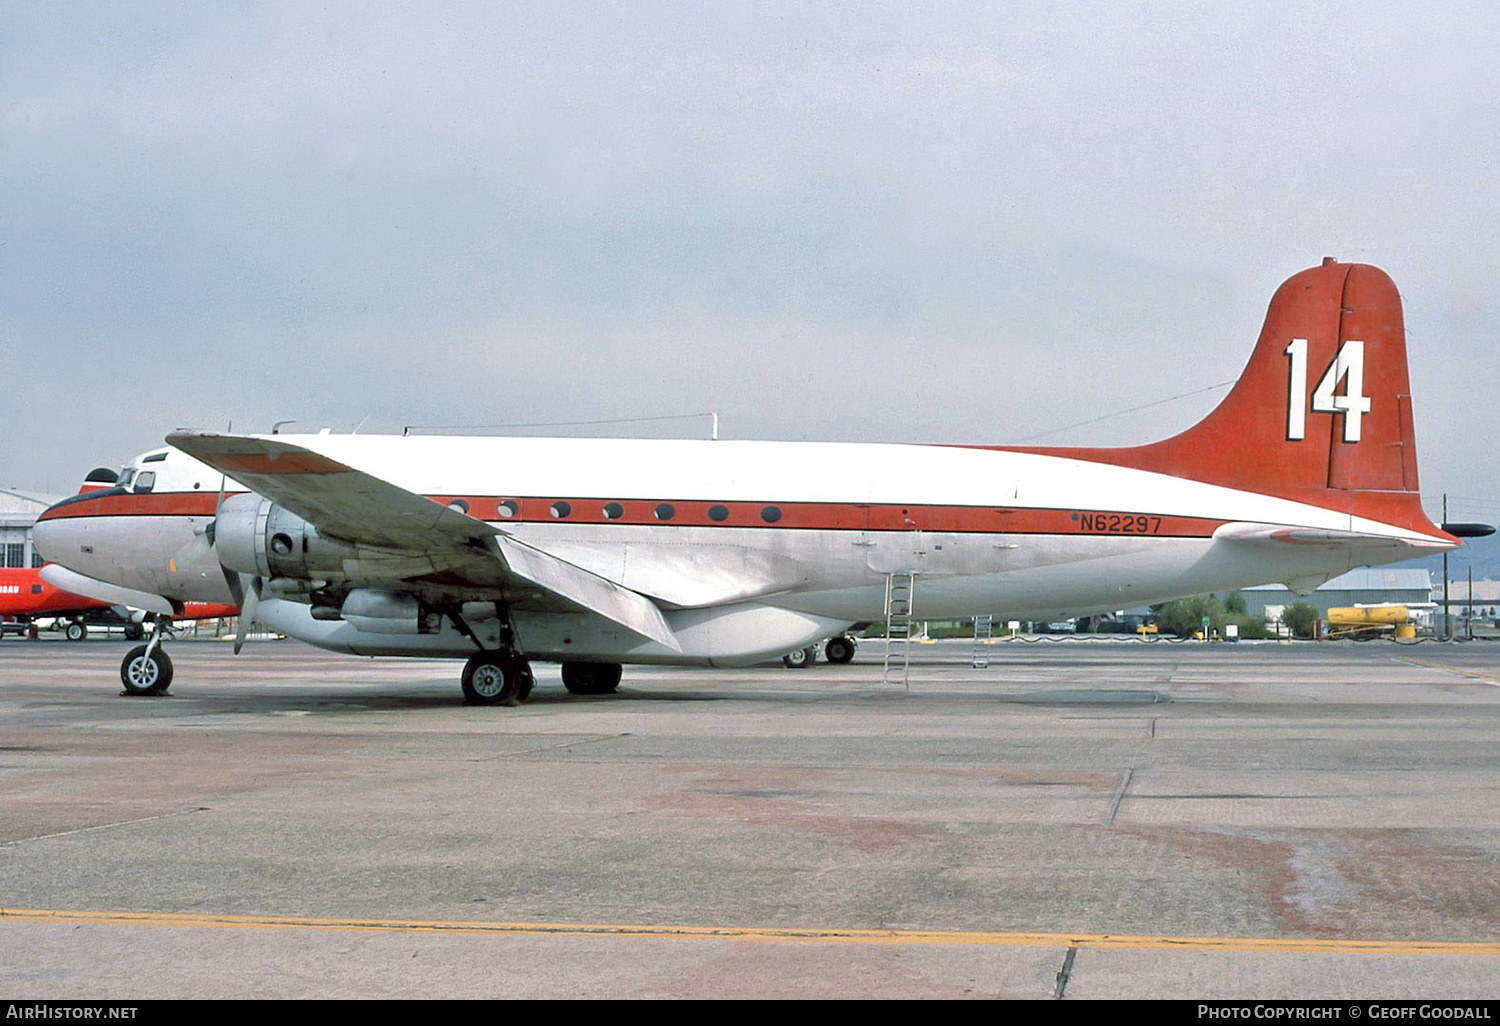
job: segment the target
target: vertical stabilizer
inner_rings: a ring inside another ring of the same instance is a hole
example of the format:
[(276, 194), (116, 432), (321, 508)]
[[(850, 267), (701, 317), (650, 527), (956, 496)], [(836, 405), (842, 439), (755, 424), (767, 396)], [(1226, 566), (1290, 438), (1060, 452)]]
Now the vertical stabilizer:
[(1296, 500), (1431, 534), (1442, 534), (1421, 509), (1401, 301), (1393, 281), (1377, 267), (1328, 260), (1291, 277), (1274, 293), (1257, 346), (1239, 380), (1217, 408), (1195, 426), (1161, 442), (1130, 448), (1029, 448), (1025, 451), (1110, 463)]

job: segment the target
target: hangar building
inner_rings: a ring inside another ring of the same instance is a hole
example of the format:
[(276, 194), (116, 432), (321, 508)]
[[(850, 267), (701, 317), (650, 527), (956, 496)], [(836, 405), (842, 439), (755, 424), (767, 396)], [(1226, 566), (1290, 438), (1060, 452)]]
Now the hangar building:
[(59, 497), (0, 487), (0, 567), (9, 568), (40, 567), (44, 562), (32, 545), (31, 530), (38, 517), (44, 510), (57, 501)]
[(1299, 596), (1281, 584), (1245, 588), (1241, 590), (1249, 615), (1278, 619), (1283, 608), (1298, 602), (1304, 602), (1316, 607), (1320, 617), (1326, 618), (1329, 608), (1392, 603), (1420, 607), (1430, 605), (1432, 589), (1431, 572), (1425, 569), (1358, 568), (1324, 583), (1310, 596)]

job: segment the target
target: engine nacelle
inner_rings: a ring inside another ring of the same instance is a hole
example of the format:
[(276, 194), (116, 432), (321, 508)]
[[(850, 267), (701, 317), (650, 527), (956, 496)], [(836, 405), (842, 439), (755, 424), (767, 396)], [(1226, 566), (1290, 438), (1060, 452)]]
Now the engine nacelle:
[(254, 492), (226, 498), (215, 521), (215, 549), (221, 564), (232, 571), (258, 576), (267, 581), (278, 578), (336, 583), (364, 580), (389, 580), (435, 572), (441, 568), (429, 554), (420, 551), (383, 548), (324, 536), (316, 526)]
[(361, 631), (386, 634), (435, 634), (440, 632), (442, 624), (441, 614), (429, 609), (415, 597), (401, 592), (362, 588), (353, 590), (344, 598), (339, 617)]

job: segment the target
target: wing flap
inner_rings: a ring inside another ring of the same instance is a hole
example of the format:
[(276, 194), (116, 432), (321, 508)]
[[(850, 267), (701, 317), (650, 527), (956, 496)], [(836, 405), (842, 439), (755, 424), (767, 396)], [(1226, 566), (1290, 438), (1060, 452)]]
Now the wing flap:
[(638, 634), (680, 653), (681, 646), (656, 604), (646, 597), (507, 536), (496, 534), (494, 543), (510, 572), (554, 594), (624, 626)]

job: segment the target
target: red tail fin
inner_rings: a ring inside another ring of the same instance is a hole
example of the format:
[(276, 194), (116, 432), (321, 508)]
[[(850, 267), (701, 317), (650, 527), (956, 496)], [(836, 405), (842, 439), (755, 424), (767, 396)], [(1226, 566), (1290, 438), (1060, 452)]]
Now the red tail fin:
[(1105, 449), (1031, 449), (1027, 450), (1131, 467), (1300, 501), (1431, 534), (1440, 533), (1421, 509), (1401, 301), (1393, 281), (1377, 267), (1324, 260), (1323, 265), (1305, 270), (1288, 279), (1273, 296), (1258, 344), (1238, 382), (1217, 408), (1197, 425), (1174, 437), (1147, 446)]

